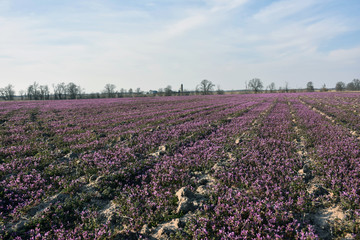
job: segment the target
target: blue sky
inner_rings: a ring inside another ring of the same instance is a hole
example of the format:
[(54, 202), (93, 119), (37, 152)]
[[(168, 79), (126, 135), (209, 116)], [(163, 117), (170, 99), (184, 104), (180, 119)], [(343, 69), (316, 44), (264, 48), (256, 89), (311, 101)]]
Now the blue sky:
[(324, 84), (333, 88), (338, 81), (350, 82), (355, 78), (360, 78), (360, 6), (360, 0), (284, 0), (276, 1), (254, 0), (136, 0), (129, 1), (101, 0), (80, 1), (58, 0), (0, 0), (0, 88), (12, 83), (17, 91), (24, 89), (35, 81), (41, 84), (51, 84), (74, 82), (89, 92), (101, 91), (106, 83), (115, 84), (118, 89), (140, 88), (144, 90), (163, 88), (170, 84), (176, 91), (183, 82), (185, 89), (193, 89), (203, 79), (207, 79), (227, 90), (245, 88), (245, 82), (256, 77), (261, 79), (266, 86), (273, 82), (279, 87), (285, 86), (286, 81), (291, 88), (304, 88), (307, 81), (313, 81), (316, 88)]

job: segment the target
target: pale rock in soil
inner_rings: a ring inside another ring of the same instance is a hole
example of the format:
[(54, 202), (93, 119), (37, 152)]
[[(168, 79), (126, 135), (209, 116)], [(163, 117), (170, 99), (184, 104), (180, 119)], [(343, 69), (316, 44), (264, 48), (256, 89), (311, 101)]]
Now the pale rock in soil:
[[(174, 219), (168, 223), (162, 224), (156, 229), (154, 234), (152, 236), (153, 238), (158, 239), (171, 239), (170, 236), (170, 235), (176, 233), (184, 224), (179, 220), (181, 219)], [(144, 225), (140, 233), (144, 234), (148, 234), (149, 232), (149, 230), (145, 228), (148, 226)]]
[(181, 212), (186, 213), (193, 210), (194, 208), (194, 206), (190, 199), (191, 198), (193, 197), (193, 193), (185, 187), (182, 187), (177, 193), (176, 191), (176, 195), (179, 201), (177, 211), (175, 212), (179, 213)]
[(315, 214), (313, 214), (311, 218), (314, 224), (320, 239), (332, 239), (331, 233), (331, 229), (330, 224), (338, 220), (342, 221), (345, 220), (345, 215), (344, 213), (339, 206), (334, 206), (323, 210)]
[(344, 238), (343, 240), (354, 240), (355, 239), (349, 232)]
[(147, 235), (149, 234), (151, 230), (146, 223), (144, 226), (143, 224), (142, 230), (141, 228), (140, 234)]

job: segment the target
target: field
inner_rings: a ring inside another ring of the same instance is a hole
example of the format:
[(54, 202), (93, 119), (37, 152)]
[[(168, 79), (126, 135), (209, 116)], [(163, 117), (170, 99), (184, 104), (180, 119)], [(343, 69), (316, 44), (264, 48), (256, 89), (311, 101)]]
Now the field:
[(353, 93), (303, 93), (299, 94), (262, 94), (149, 98), (52, 101), (0, 102), (0, 238), (11, 239), (238, 239), (360, 239), (360, 116), (360, 95)]

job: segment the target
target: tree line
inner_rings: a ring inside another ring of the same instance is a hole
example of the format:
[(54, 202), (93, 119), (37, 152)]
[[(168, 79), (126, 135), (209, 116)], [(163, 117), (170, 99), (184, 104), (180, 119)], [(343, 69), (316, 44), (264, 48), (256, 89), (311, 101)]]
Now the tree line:
[[(224, 91), (219, 88), (214, 90), (215, 85), (211, 81), (204, 79), (200, 83), (196, 88), (195, 91), (190, 91), (182, 88), (182, 84), (180, 90), (174, 91), (170, 85), (169, 85), (164, 88), (160, 88), (157, 90), (151, 90), (147, 92), (142, 91), (140, 88), (132, 89), (133, 88), (127, 89), (122, 88), (118, 90), (114, 84), (106, 84), (101, 92), (93, 93), (86, 93), (83, 88), (71, 82), (67, 84), (63, 82), (58, 84), (52, 84), (52, 92), (48, 85), (41, 85), (36, 82), (30, 85), (24, 90), (19, 91), (19, 95), (17, 97), (23, 100), (48, 100), (52, 99), (56, 100), (69, 99), (96, 98), (111, 98), (134, 97), (157, 96), (189, 95), (224, 94)], [(13, 84), (10, 84), (0, 89), (0, 99), (7, 100), (14, 100), (16, 96), (14, 88)]]
[[(160, 88), (157, 90), (151, 90), (147, 92), (142, 91), (140, 88), (132, 89), (133, 88), (127, 89), (122, 88), (118, 90), (114, 84), (106, 84), (101, 92), (93, 93), (86, 93), (84, 89), (72, 82), (65, 84), (64, 82), (52, 85), (52, 92), (48, 85), (41, 85), (35, 82), (29, 86), (24, 90), (19, 91), (18, 97), (22, 100), (48, 100), (52, 99), (56, 100), (67, 99), (96, 98), (111, 98), (134, 97), (157, 96), (190, 95), (198, 95), (221, 94), (226, 93), (219, 86), (215, 90), (215, 84), (208, 80), (204, 79), (196, 86), (195, 90), (190, 91), (185, 89), (181, 86), (179, 90), (174, 91), (170, 85), (169, 85), (164, 88)], [(254, 78), (245, 83), (246, 88), (246, 92), (260, 93), (261, 92), (268, 92), (272, 93), (277, 92), (292, 92), (297, 91), (294, 89), (290, 89), (287, 82), (282, 86), (277, 89), (274, 81), (264, 88), (263, 82), (258, 78)], [(347, 84), (343, 82), (337, 82), (335, 88), (336, 91), (360, 91), (360, 79), (355, 79)], [(14, 100), (15, 96), (14, 86), (10, 84), (0, 89), (0, 99), (7, 100)], [(316, 91), (312, 82), (308, 82), (302, 91), (306, 91), (311, 92)], [(324, 84), (320, 90), (321, 91), (328, 91), (325, 84)]]
[(337, 82), (335, 87), (336, 91), (342, 91), (346, 90), (351, 91), (360, 91), (360, 80), (358, 79), (354, 79), (353, 81), (348, 83), (348, 84), (343, 83), (345, 82)]
[[(360, 91), (360, 80), (358, 79), (352, 79), (354, 80), (346, 84), (344, 82), (340, 81), (336, 83), (335, 88), (336, 91)], [(309, 82), (308, 81), (306, 90), (310, 92), (316, 91), (315, 90), (312, 82)], [(320, 90), (321, 91), (327, 91), (326, 85), (324, 84)]]
[[(264, 92), (271, 92), (269, 93), (278, 92), (296, 92), (296, 90), (294, 89), (290, 89), (288, 84), (289, 83), (285, 82), (285, 86), (281, 87), (277, 90), (274, 82), (270, 83), (264, 90), (264, 86), (261, 80), (257, 78), (253, 78), (255, 79), (252, 79), (248, 82), (246, 82), (246, 89), (251, 91), (255, 93)], [(336, 83), (335, 88), (336, 91), (360, 91), (360, 81), (359, 79), (355, 79), (347, 84), (341, 81)], [(312, 92), (316, 91), (315, 90), (313, 82), (309, 81), (311, 82), (307, 82), (306, 87), (303, 91)], [(324, 92), (329, 90), (328, 89), (324, 83), (323, 85), (320, 89), (320, 91)]]
[[(67, 84), (63, 83), (58, 84), (53, 86), (53, 92), (51, 93), (48, 85), (39, 85), (36, 81), (30, 85), (24, 90), (20, 90), (19, 93), (21, 100), (27, 99), (28, 100), (39, 100), (62, 99), (75, 99), (80, 97), (84, 93), (81, 87), (71, 82)], [(10, 84), (5, 87), (0, 89), (0, 98), (7, 100), (14, 100), (15, 95), (14, 86)]]

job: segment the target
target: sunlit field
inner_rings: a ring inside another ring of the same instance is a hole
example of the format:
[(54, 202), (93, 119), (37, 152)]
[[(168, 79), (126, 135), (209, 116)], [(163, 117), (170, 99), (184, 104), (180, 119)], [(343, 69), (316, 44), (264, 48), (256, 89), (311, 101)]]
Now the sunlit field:
[(335, 239), (360, 237), (360, 95), (353, 93), (295, 93), (291, 94), (259, 94), (78, 100), (0, 102), (0, 238), (7, 239), (255, 239)]

